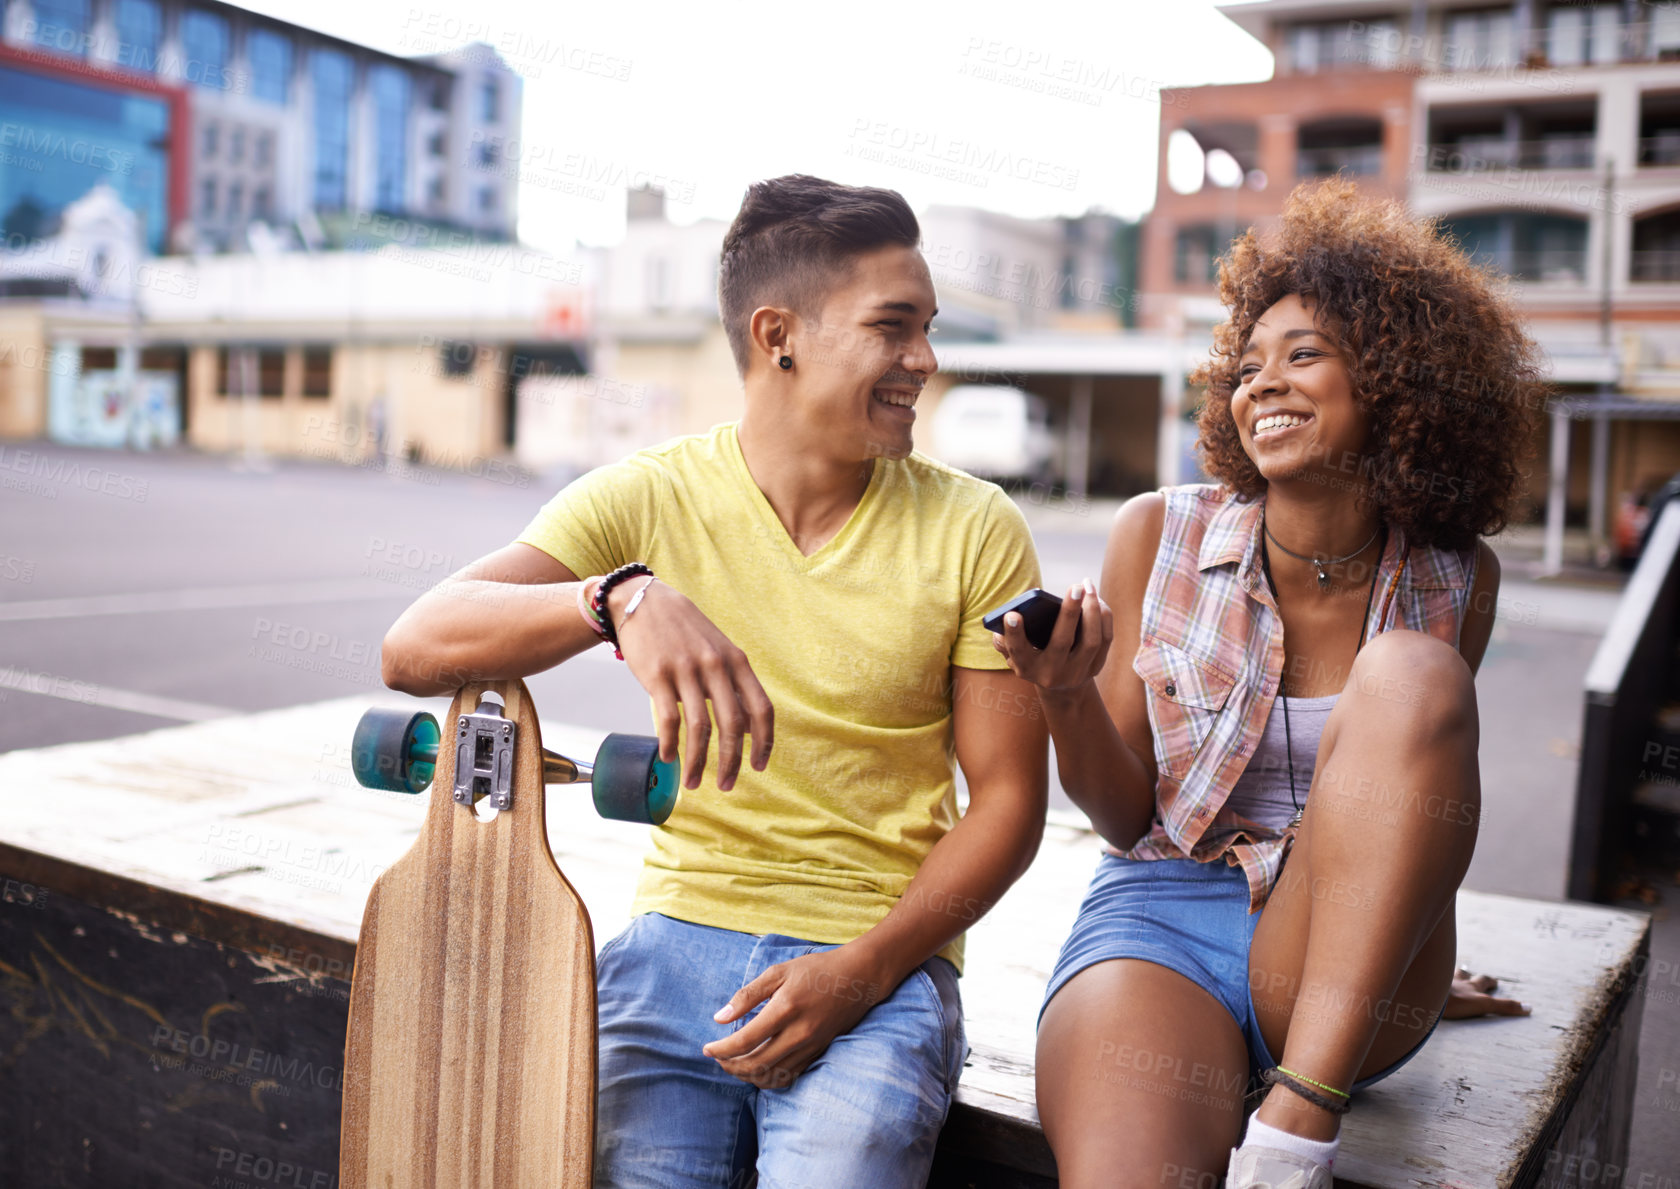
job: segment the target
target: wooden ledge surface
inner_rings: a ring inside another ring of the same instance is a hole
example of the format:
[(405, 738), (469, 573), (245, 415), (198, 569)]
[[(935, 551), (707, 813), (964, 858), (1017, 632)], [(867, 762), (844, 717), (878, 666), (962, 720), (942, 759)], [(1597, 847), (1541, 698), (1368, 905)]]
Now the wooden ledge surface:
[[(365, 791), (351, 777), (349, 746), (354, 723), (370, 704), (401, 705), (395, 698), (356, 697), (104, 740), (0, 754), (0, 785), (11, 791), (0, 824), (0, 880), (34, 882), (111, 908), (141, 931), (160, 922), (246, 948), (279, 979), (344, 976), (374, 876), (404, 853), (419, 832), (428, 798)], [(1650, 922), (1644, 913), (1465, 892), (1458, 897), (1459, 948), (1465, 965), (1500, 977), (1502, 992), (1531, 1004), (1533, 1016), (1443, 1023), (1431, 1043), (1403, 1070), (1363, 1094), (1345, 1126), (1338, 1184), (1505, 1186), (1550, 1143), (1610, 1025), (1639, 1003), (1638, 987)], [(1053, 1164), (1038, 1129), (1032, 1078), (1035, 1021), (1045, 983), (1099, 857), (1100, 845), (1091, 832), (1053, 822), (1031, 870), (969, 934), (963, 992), (972, 1054), (943, 1143), (1026, 1172), (1052, 1176)], [(645, 828), (598, 819), (584, 786), (556, 787), (548, 796), (548, 832), (556, 860), (589, 907), (598, 946), (625, 925), (646, 836)], [(564, 753), (591, 757), (603, 733), (544, 721), (545, 745)], [(1155, 1070), (1165, 1090), (1201, 1093), (1194, 1070)]]

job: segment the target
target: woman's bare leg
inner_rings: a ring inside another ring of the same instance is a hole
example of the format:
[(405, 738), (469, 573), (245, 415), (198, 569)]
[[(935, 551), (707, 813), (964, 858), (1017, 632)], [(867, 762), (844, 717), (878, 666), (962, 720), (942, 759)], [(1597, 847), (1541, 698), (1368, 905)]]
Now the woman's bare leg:
[(1145, 1189), (1217, 1189), (1242, 1123), (1242, 1103), (1248, 1077), (1248, 1052), (1239, 1027), (1219, 1001), (1184, 976), (1152, 962), (1122, 958), (1099, 963), (1075, 975), (1051, 1000), (1039, 1027), (1036, 1062), (1037, 1101), (1044, 1132), (1055, 1153), (1062, 1189), (1114, 1189), (1117, 1185)]
[[(1394, 1063), (1421, 1040), (1447, 997), (1455, 964), (1454, 896), (1471, 859), (1480, 815), (1477, 712), (1471, 671), (1453, 648), (1418, 631), (1394, 631), (1377, 636), (1357, 656), (1347, 685), (1325, 727), (1304, 820), (1280, 878), (1262, 914), (1250, 953), (1251, 991), (1267, 1046), (1287, 1069), (1339, 1089)], [(1274, 1085), (1258, 1112), (1263, 1122), (1311, 1139), (1330, 1139), (1336, 1132), (1339, 1118)]]

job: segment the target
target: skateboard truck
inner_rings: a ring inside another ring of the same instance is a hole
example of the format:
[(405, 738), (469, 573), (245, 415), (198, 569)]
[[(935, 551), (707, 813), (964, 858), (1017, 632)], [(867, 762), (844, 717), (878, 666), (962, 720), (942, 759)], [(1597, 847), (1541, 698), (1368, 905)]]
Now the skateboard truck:
[[(611, 733), (602, 743), (593, 761), (578, 760), (544, 748), (542, 755), (544, 784), (590, 783), (595, 809), (604, 818), (658, 825), (670, 816), (678, 792), (676, 766), (659, 760), (657, 738)], [(432, 783), (442, 735), (437, 719), (429, 713), (377, 708), (366, 711), (356, 727), (352, 745), (352, 767), (359, 784), (372, 789), (418, 794)], [(470, 809), (485, 797), (498, 812), (513, 808), (514, 761), (518, 727), (495, 701), (482, 701), (473, 712), (458, 715), (453, 801)]]
[(512, 784), (516, 724), (502, 716), (502, 707), (497, 703), (484, 701), (474, 713), (461, 715), (457, 720), (458, 737), (453, 796), (454, 801), (470, 808), (482, 797), (489, 797), (492, 806), (500, 811), (512, 808)]

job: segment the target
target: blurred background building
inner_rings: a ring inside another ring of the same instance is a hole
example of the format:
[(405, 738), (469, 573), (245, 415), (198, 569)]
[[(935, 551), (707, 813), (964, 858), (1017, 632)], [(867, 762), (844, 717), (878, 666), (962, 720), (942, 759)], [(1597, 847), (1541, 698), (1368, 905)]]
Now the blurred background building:
[[(139, 446), (183, 441), (200, 449), (580, 471), (672, 434), (701, 430), (739, 412), (740, 391), (715, 306), (720, 219), (673, 223), (658, 188), (628, 186), (623, 241), (555, 256), (516, 242), (522, 159), (520, 77), (485, 43), (418, 57), (398, 57), (208, 0), (7, 0), (0, 16), (0, 436)], [(1272, 80), (1162, 91), (1157, 202), (1141, 224), (1104, 213), (1030, 220), (972, 207), (936, 206), (921, 213), (925, 250), (940, 296), (939, 371), (921, 406), (930, 429), (949, 390), (981, 419), (1003, 407), (966, 393), (974, 385), (1018, 389), (1021, 421), (1051, 445), (1009, 478), (1053, 483), (1071, 494), (1121, 495), (1195, 477), (1193, 411), (1201, 395), (1185, 383), (1221, 313), (1213, 284), (1219, 257), (1241, 229), (1268, 226), (1297, 182), (1340, 174), (1443, 220), (1473, 254), (1509, 276), (1564, 395), (1536, 447), (1533, 505), (1545, 508), (1555, 566), (1565, 523), (1584, 524), (1603, 555), (1616, 505), (1680, 468), (1680, 8), (1630, 3), (1263, 0), (1220, 10), (1274, 53)]]
[(1547, 512), (1547, 568), (1560, 564), (1563, 524), (1585, 522), (1595, 551), (1607, 553), (1614, 504), (1660, 485), (1680, 465), (1680, 9), (1668, 4), (1522, 1), (1500, 5), (1416, 0), (1264, 0), (1220, 9), (1274, 53), (1275, 75), (1264, 83), (1187, 88), (1164, 96), (1158, 195), (1144, 240), (1145, 325), (1201, 340), (1220, 315), (1213, 284), (1217, 258), (1235, 232), (1272, 223), (1294, 184), (1338, 172), (1441, 221), (1474, 256), (1508, 276), (1564, 397), (1537, 443), (1530, 497)]

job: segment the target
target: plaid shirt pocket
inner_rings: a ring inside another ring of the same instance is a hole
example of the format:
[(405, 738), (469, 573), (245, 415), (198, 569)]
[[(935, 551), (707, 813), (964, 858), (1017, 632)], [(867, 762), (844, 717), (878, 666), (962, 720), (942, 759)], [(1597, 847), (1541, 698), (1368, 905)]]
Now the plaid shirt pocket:
[(1200, 661), (1181, 648), (1159, 640), (1144, 639), (1134, 661), (1134, 668), (1147, 687), (1146, 701), (1153, 732), (1158, 772), (1180, 781), (1187, 775), (1197, 754), (1209, 737), (1237, 679)]

